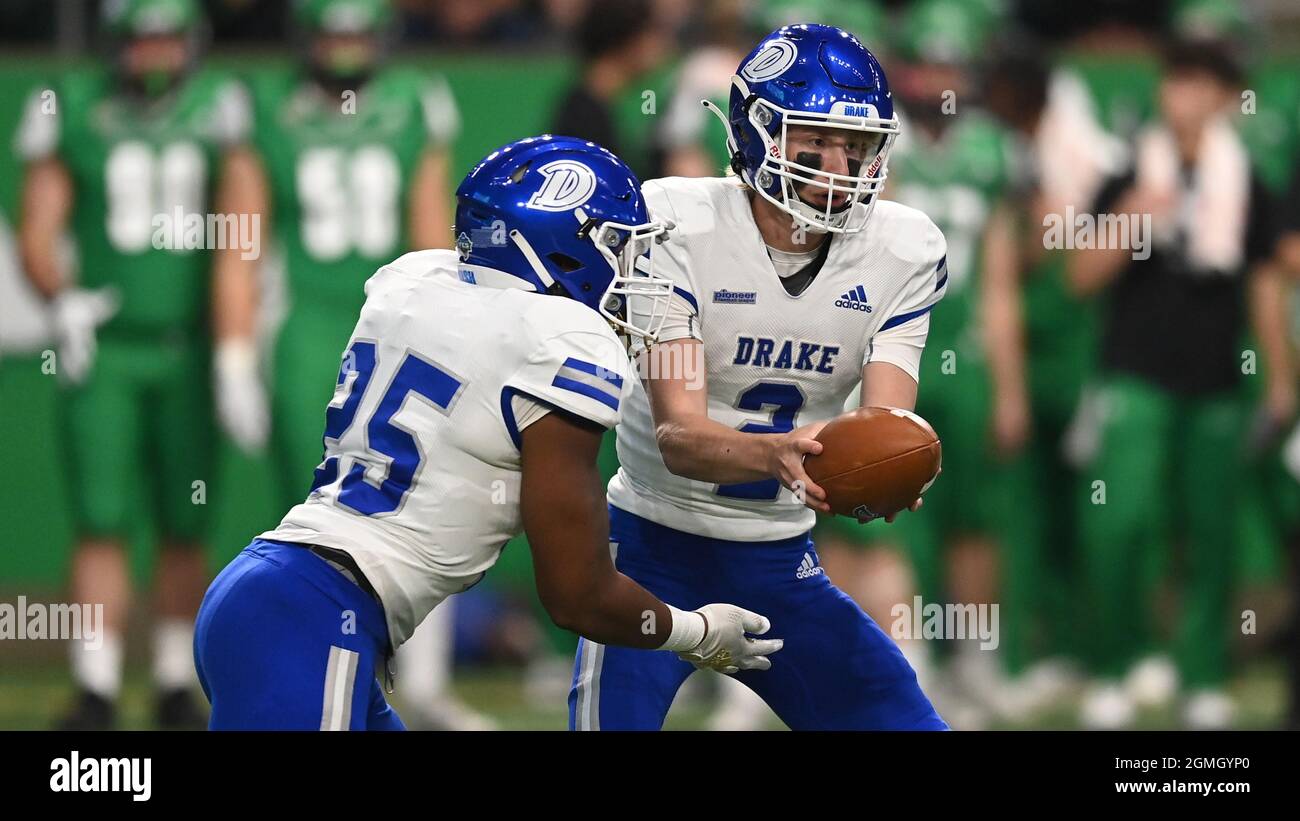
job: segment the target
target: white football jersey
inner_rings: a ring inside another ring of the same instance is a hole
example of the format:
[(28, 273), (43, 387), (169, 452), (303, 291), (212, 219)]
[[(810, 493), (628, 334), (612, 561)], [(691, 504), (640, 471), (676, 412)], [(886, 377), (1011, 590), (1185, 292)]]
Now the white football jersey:
[[(916, 378), (929, 322), (928, 312), (943, 295), (946, 283), (945, 241), (939, 229), (923, 213), (891, 201), (879, 201), (862, 233), (832, 235), (824, 264), (812, 282), (796, 297), (788, 293), (779, 278), (752, 215), (745, 187), (735, 178), (668, 178), (644, 183), (643, 190), (653, 216), (676, 223), (671, 240), (656, 249), (655, 272), (675, 279), (677, 291), (661, 340), (695, 338), (703, 341), (710, 419), (747, 432), (778, 433), (840, 414), (850, 393), (861, 383), (863, 365), (872, 361), (892, 362)], [(737, 485), (716, 485), (670, 474), (661, 458), (644, 386), (635, 383), (616, 431), (620, 469), (609, 485), (609, 500), (615, 506), (674, 529), (708, 537), (740, 541), (771, 541), (795, 536), (812, 528), (816, 515), (774, 479)], [(681, 376), (690, 382), (693, 377), (686, 362)]]
[(617, 423), (630, 368), (625, 349), (604, 319), (576, 301), (513, 289), (470, 284), (476, 275), (459, 269), (456, 252), (439, 250), (410, 253), (379, 269), (366, 284), (366, 300), (344, 358), (336, 392), (326, 411), (324, 453), (310, 496), (262, 538), (323, 545), (348, 552), (382, 598), (393, 646), (401, 645), (439, 601), (476, 583), (496, 560), (505, 543), (520, 532), (520, 407), (535, 421), (537, 407), (558, 408), (610, 428)]

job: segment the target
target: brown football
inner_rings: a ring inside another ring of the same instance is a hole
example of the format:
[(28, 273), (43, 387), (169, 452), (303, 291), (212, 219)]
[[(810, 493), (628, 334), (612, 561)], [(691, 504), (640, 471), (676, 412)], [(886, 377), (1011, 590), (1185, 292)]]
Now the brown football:
[(930, 485), (938, 474), (941, 463), (941, 443), (933, 428), (924, 419), (912, 412), (896, 408), (870, 407), (847, 412), (830, 421), (815, 438), (823, 444), (823, 453), (806, 456), (804, 465), (808, 476), (825, 490), (832, 513), (856, 517), (863, 521), (894, 514), (910, 506)]

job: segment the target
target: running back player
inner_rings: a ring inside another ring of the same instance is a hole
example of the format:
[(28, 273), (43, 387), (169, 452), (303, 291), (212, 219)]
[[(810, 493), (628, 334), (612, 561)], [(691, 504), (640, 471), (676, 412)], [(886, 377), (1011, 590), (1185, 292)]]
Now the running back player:
[(634, 293), (665, 307), (672, 283), (634, 268), (667, 233), (664, 223), (650, 221), (635, 175), (609, 151), (576, 139), (550, 136), (523, 140), (492, 152), (458, 188), (457, 251), (415, 251), (380, 269), (366, 285), (367, 299), (349, 344), (326, 415), (324, 453), (309, 497), (241, 553), (213, 582), (199, 616), (195, 651), (200, 679), (213, 705), (212, 728), (399, 729), (403, 725), (388, 705), (372, 672), (445, 597), (477, 584), (521, 526), (529, 537), (541, 600), (557, 624), (597, 640), (684, 653), (694, 662), (725, 672), (767, 668), (781, 641), (748, 639), (744, 632), (765, 633), (766, 619), (728, 605), (708, 605), (691, 614), (672, 609), (615, 570), (608, 551), (605, 513), (596, 458), (603, 432), (617, 423), (630, 366), (610, 322), (635, 335), (652, 337), (666, 312), (645, 324), (626, 319), (626, 299)]

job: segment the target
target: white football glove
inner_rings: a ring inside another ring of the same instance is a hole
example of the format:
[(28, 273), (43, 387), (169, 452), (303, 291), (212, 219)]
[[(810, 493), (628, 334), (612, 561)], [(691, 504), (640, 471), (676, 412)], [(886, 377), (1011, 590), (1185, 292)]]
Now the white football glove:
[(259, 372), (256, 346), (252, 341), (243, 339), (229, 339), (218, 342), (214, 359), (214, 385), (218, 419), (222, 427), (236, 445), (246, 453), (256, 453), (265, 447), (269, 430), (269, 413), (266, 391)]
[(93, 364), (97, 349), (96, 333), (99, 326), (108, 321), (120, 309), (120, 297), (114, 288), (105, 287), (95, 290), (69, 288), (62, 291), (54, 299), (51, 306), (54, 330), (58, 345), (56, 371), (66, 384), (79, 384), (85, 380)]
[(714, 603), (689, 612), (670, 607), (674, 621), (671, 634), (662, 649), (677, 651), (678, 657), (700, 668), (709, 668), (729, 676), (741, 670), (765, 670), (771, 668), (771, 661), (767, 656), (781, 649), (784, 642), (780, 639), (759, 640), (747, 637), (745, 633), (764, 634), (770, 629), (770, 620), (760, 615), (729, 604)]

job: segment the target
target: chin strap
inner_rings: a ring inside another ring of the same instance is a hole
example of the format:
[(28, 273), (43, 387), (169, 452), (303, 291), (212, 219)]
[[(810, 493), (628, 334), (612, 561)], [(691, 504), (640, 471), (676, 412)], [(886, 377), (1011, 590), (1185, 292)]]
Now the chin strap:
[(510, 231), (509, 236), (529, 263), (532, 269), (544, 286), (543, 290), (549, 290), (556, 282), (547, 270), (538, 255), (517, 228)]

